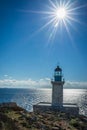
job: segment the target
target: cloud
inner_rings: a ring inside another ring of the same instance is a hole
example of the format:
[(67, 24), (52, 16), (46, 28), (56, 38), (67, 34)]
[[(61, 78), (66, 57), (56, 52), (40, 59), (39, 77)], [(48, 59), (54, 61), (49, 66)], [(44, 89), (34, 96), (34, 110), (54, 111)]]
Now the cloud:
[(87, 90), (87, 82), (82, 82), (70, 81), (66, 81), (65, 86), (63, 87), (68, 88), (86, 88)]
[(47, 86), (47, 88), (50, 87), (51, 87), (50, 81), (51, 80), (47, 78), (38, 80), (37, 81), (30, 79), (24, 80), (10, 79), (6, 79), (8, 78), (0, 80), (0, 86), (1, 88), (6, 87), (32, 87), (30, 88), (34, 87), (38, 88), (38, 87), (42, 88), (46, 88)]
[[(6, 75), (5, 79), (1, 79), (0, 82), (0, 88), (6, 87), (9, 88), (13, 88), (11, 87), (16, 88), (27, 88), (25, 87), (30, 88), (51, 88), (52, 87), (51, 82), (52, 81), (48, 78), (47, 78), (36, 80), (29, 79), (25, 80), (20, 80), (9, 78), (8, 79)], [(87, 88), (87, 82), (78, 82), (66, 81), (64, 85), (64, 88)]]
[(8, 77), (7, 73), (6, 75), (5, 73), (4, 77)]

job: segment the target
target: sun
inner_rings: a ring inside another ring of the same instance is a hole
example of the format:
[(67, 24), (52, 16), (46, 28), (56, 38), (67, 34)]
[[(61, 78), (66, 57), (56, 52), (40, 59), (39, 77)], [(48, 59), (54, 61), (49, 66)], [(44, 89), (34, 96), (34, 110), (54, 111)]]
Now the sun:
[(67, 11), (64, 7), (60, 7), (60, 8), (56, 10), (55, 14), (57, 18), (61, 20), (66, 18), (67, 16)]
[(84, 5), (80, 5), (79, 7), (77, 1), (65, 0), (49, 0), (49, 4), (46, 5), (46, 9), (44, 8), (43, 12), (42, 10), (36, 11), (28, 11), (32, 13), (42, 14), (39, 16), (42, 16), (43, 23), (42, 26), (34, 33), (36, 34), (42, 31), (46, 28), (47, 28), (48, 33), (46, 34), (49, 34), (48, 39), (49, 43), (50, 42), (52, 38), (52, 42), (57, 34), (62, 35), (64, 30), (64, 32), (66, 31), (70, 39), (72, 40), (72, 36), (70, 31), (72, 28), (75, 32), (75, 29), (77, 32), (77, 29), (75, 25), (75, 23), (81, 23), (78, 18), (78, 16), (80, 13), (80, 9), (84, 7), (86, 6)]

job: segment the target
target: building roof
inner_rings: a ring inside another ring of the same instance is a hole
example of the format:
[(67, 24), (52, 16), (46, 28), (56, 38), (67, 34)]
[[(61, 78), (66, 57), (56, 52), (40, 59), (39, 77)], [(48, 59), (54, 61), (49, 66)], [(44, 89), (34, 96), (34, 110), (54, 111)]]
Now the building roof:
[(62, 70), (58, 65), (55, 69), (55, 71), (62, 71)]

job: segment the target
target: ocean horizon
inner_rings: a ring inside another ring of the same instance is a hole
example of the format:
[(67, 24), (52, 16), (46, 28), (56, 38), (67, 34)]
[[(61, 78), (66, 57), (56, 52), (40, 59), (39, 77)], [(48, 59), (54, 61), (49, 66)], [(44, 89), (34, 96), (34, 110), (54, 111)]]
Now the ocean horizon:
[[(33, 111), (33, 105), (34, 105), (40, 102), (51, 102), (52, 98), (52, 89), (40, 88), (35, 89), (37, 88), (0, 88), (0, 103), (9, 102), (16, 102), (17, 104), (18, 105), (22, 107), (28, 111)], [(63, 102), (66, 103), (73, 103), (77, 104), (77, 107), (78, 105), (80, 111), (79, 112), (79, 113), (87, 116), (87, 89), (67, 89), (69, 88), (63, 90)]]

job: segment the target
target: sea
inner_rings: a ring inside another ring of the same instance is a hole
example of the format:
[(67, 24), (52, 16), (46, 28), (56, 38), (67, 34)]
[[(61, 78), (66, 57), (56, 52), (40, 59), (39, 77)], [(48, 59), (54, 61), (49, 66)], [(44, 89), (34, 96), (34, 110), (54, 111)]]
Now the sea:
[[(27, 89), (15, 88), (16, 89), (12, 88), (0, 88), (0, 103), (9, 102), (16, 102), (17, 104), (18, 105), (22, 107), (28, 111), (31, 111), (29, 112), (33, 111), (33, 105), (34, 105), (40, 102), (51, 102), (52, 100), (52, 89), (30, 89), (32, 88)], [(77, 105), (78, 107), (79, 105), (79, 111), (80, 109), (79, 114), (81, 114), (87, 116), (87, 89), (64, 89), (63, 92), (63, 102), (66, 103), (76, 103)]]

